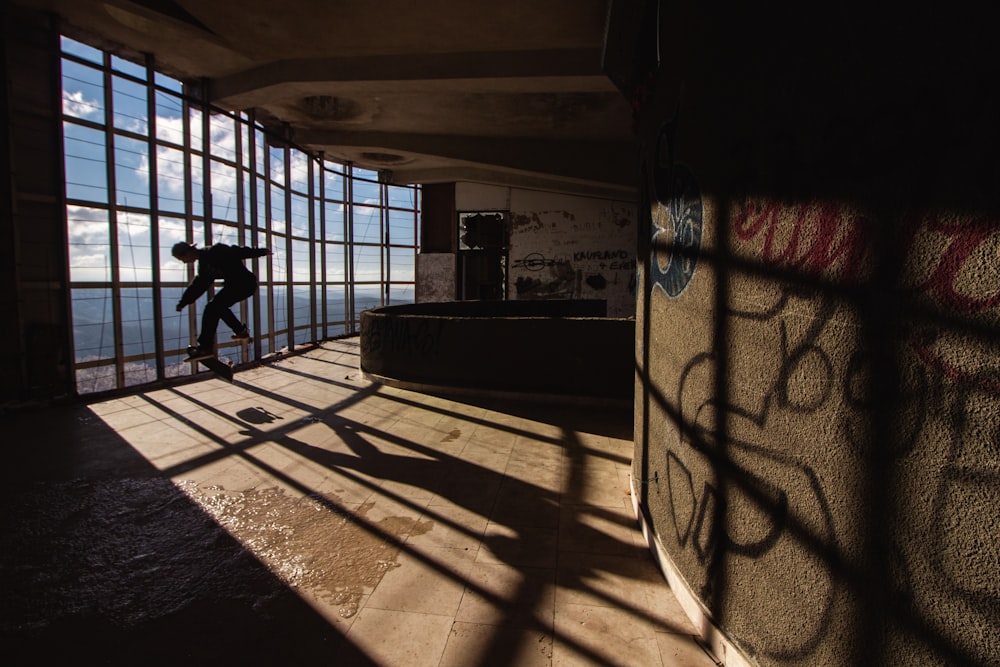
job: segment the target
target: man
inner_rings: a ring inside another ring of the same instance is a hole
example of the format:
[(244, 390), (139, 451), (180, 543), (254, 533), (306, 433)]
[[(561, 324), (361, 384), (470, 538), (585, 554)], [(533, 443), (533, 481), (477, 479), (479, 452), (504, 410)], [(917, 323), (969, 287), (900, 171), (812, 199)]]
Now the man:
[(215, 337), (220, 317), (232, 330), (234, 339), (248, 340), (250, 336), (247, 326), (231, 311), (231, 306), (250, 297), (257, 290), (258, 281), (255, 275), (244, 266), (243, 259), (271, 255), (270, 249), (264, 249), (216, 244), (200, 250), (194, 245), (179, 241), (172, 248), (172, 256), (187, 264), (198, 262), (197, 274), (183, 293), (176, 307), (178, 313), (187, 305), (195, 302), (218, 278), (223, 280), (223, 286), (206, 305), (203, 313), (200, 333), (196, 345), (188, 348), (189, 355), (187, 360), (194, 361), (215, 356)]

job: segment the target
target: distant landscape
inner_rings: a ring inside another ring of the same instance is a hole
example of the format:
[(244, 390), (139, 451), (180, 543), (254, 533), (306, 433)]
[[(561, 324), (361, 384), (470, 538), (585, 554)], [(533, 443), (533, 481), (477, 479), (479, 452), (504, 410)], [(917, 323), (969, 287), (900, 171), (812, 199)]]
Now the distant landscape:
[[(114, 359), (114, 314), (110, 289), (73, 289), (72, 307), (75, 359), (78, 363)], [(133, 290), (124, 290), (121, 301), (123, 356), (155, 355), (155, 325), (151, 290)], [(163, 290), (162, 300), (163, 318), (162, 327), (164, 348), (167, 353), (166, 377), (191, 374), (191, 364), (181, 361), (187, 346), (192, 342), (189, 332), (189, 308), (178, 314), (174, 308), (182, 290), (177, 287)], [(91, 368), (80, 369), (77, 374), (77, 389), (79, 393), (91, 393), (117, 388), (113, 363)], [(344, 323), (345, 303), (342, 292), (330, 291), (327, 303), (327, 336), (341, 335), (349, 330)], [(132, 386), (156, 380), (155, 360), (126, 362), (126, 386)], [(296, 328), (311, 323), (309, 292), (304, 288), (294, 290), (293, 316)], [(380, 286), (355, 286), (355, 313), (380, 306)], [(244, 362), (240, 346), (223, 348), (231, 333), (225, 323), (220, 323), (217, 339), (221, 356), (237, 364)], [(284, 290), (275, 289), (274, 332), (280, 332), (288, 327), (288, 310)], [(311, 330), (297, 331), (295, 345), (312, 341)], [(206, 301), (203, 296), (195, 305), (196, 327), (200, 325), (201, 313)], [(317, 337), (322, 337), (322, 304), (317, 304)], [(411, 298), (391, 300), (391, 304), (412, 303), (412, 289), (399, 292)], [(276, 337), (275, 349), (287, 347), (287, 332)], [(255, 335), (266, 335), (266, 314), (262, 313), (263, 331), (251, 331)], [(269, 341), (265, 336), (262, 340), (264, 355), (273, 352), (268, 347)], [(252, 302), (247, 301), (247, 312), (252, 313)]]

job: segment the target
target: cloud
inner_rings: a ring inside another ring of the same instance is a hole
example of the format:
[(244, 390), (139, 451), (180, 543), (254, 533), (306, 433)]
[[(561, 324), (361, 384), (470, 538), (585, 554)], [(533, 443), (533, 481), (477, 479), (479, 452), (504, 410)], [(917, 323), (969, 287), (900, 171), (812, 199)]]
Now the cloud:
[(82, 91), (63, 92), (63, 111), (65, 115), (78, 118), (90, 120), (100, 120), (103, 115), (103, 110), (96, 100), (89, 100), (85, 98)]

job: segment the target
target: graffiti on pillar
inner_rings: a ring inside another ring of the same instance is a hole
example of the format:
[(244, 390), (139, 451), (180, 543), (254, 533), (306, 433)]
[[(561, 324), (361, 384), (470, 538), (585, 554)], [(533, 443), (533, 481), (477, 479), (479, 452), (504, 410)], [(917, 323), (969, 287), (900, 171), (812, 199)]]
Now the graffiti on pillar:
[[(831, 459), (808, 439), (787, 438), (789, 424), (810, 420), (818, 444), (839, 451), (840, 466), (879, 460), (903, 492), (884, 512), (884, 550), (894, 578), (884, 583), (886, 594), (913, 600), (913, 625), (934, 637), (935, 647), (948, 664), (979, 664), (976, 650), (931, 633), (948, 622), (948, 606), (966, 608), (968, 618), (983, 627), (999, 627), (1000, 589), (993, 574), (1000, 559), (1000, 544), (993, 538), (1000, 509), (1000, 476), (995, 467), (1000, 444), (1000, 337), (995, 323), (1000, 312), (1000, 282), (995, 269), (1000, 253), (1000, 219), (933, 212), (899, 220), (894, 252), (901, 268), (891, 288), (898, 302), (888, 357), (877, 357), (864, 333), (872, 295), (854, 286), (868, 284), (876, 261), (871, 243), (878, 221), (845, 207), (819, 202), (783, 203), (762, 198), (735, 204), (732, 217), (733, 245), (743, 261), (756, 261), (759, 273), (751, 278), (733, 277), (737, 297), (721, 306), (731, 339), (759, 343), (746, 354), (729, 354), (720, 373), (718, 351), (693, 349), (681, 367), (676, 397), (660, 401), (678, 429), (667, 438), (656, 490), (669, 496), (666, 526), (679, 553), (703, 568), (703, 580), (691, 580), (703, 600), (721, 599), (741, 610), (740, 624), (732, 628), (755, 653), (779, 660), (800, 660), (816, 651), (829, 632), (831, 611), (845, 587), (841, 567), (848, 559), (853, 535), (836, 530), (843, 520), (843, 480), (830, 473)], [(794, 581), (808, 582), (814, 601), (785, 626), (767, 620), (799, 604)], [(716, 562), (726, 564), (728, 579), (713, 577)], [(885, 396), (875, 390), (891, 385)], [(717, 591), (718, 580), (730, 588)]]
[(650, 272), (654, 290), (659, 290), (671, 298), (678, 298), (690, 283), (696, 268), (702, 240), (703, 222), (703, 209), (700, 189), (691, 172), (681, 164), (676, 164), (670, 172), (667, 203), (655, 200), (651, 203), (652, 241)]

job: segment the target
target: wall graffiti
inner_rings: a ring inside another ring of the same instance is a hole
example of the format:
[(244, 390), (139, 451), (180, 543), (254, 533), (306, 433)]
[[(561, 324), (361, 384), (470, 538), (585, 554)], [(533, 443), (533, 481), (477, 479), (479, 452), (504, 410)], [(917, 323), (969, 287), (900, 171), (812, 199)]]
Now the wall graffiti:
[[(808, 573), (809, 587), (823, 604), (802, 610), (793, 625), (762, 632), (754, 642), (753, 650), (779, 659), (807, 655), (823, 639), (834, 600), (835, 579), (829, 570), (817, 566), (817, 553), (835, 553), (840, 550), (832, 511), (820, 474), (793, 451), (783, 451), (770, 443), (768, 431), (784, 412), (805, 415), (820, 411), (834, 395), (833, 364), (817, 340), (833, 309), (830, 303), (820, 304), (804, 334), (792, 335), (785, 318), (801, 318), (801, 304), (787, 295), (763, 312), (728, 312), (735, 325), (780, 331), (771, 379), (754, 386), (740, 386), (739, 400), (721, 402), (714, 394), (716, 355), (710, 352), (697, 353), (684, 367), (677, 392), (678, 440), (667, 448), (666, 473), (674, 529), (680, 549), (690, 549), (703, 567), (723, 554), (749, 560), (743, 572), (761, 586), (772, 588), (772, 597), (766, 602), (756, 599), (757, 590), (730, 589), (725, 595), (745, 613), (747, 626), (769, 628), (768, 617), (790, 602), (783, 593), (782, 579), (790, 570)], [(727, 440), (729, 467), (719, 473), (715, 429), (720, 413), (724, 413), (730, 430)], [(744, 517), (721, 526), (715, 524), (719, 474), (727, 481), (727, 505), (732, 516)], [(714, 599), (716, 582), (707, 569), (698, 589), (703, 600)], [(819, 372), (805, 383), (799, 370), (804, 364)]]
[(676, 298), (686, 289), (694, 274), (702, 241), (703, 219), (703, 208), (700, 190), (691, 172), (682, 165), (676, 165), (672, 171), (667, 203), (652, 201), (650, 213), (652, 224), (652, 254), (650, 264), (650, 272), (653, 288), (661, 291), (669, 297)]
[(545, 257), (542, 253), (531, 253), (520, 259), (513, 260), (509, 266), (513, 269), (523, 269), (529, 271), (540, 271), (546, 268), (556, 267), (557, 260)]
[(529, 193), (513, 190), (511, 196), (511, 218), (517, 223), (512, 226), (510, 241), (510, 262), (508, 266), (508, 282), (511, 294), (523, 300), (582, 299), (598, 299), (606, 301), (608, 317), (630, 317), (635, 315), (636, 292), (635, 288), (636, 256), (635, 208), (632, 204), (581, 197), (567, 197), (560, 200), (561, 207), (542, 210), (536, 208), (541, 201)]
[(836, 277), (846, 285), (861, 281), (870, 244), (871, 220), (861, 215), (848, 215), (839, 205), (828, 203), (803, 203), (792, 205), (772, 200), (754, 201), (741, 202), (734, 212), (732, 223), (733, 232), (740, 241), (755, 242), (754, 251), (765, 266), (799, 270), (808, 275)]
[[(871, 265), (871, 235), (876, 221), (840, 205), (831, 203), (802, 203), (790, 205), (778, 201), (762, 199), (739, 202), (734, 208), (732, 226), (736, 239), (745, 243), (749, 253), (767, 267), (799, 270), (805, 275), (822, 277), (838, 284), (856, 284), (866, 278), (866, 268)], [(909, 216), (902, 221), (898, 252), (903, 263), (914, 277), (901, 287), (909, 292), (928, 295), (942, 308), (963, 313), (977, 313), (1000, 305), (1000, 285), (995, 283), (983, 293), (981, 280), (974, 289), (962, 284), (962, 276), (968, 277), (977, 263), (1000, 261), (1000, 220), (981, 217), (969, 220), (932, 213), (922, 217)], [(926, 257), (914, 251), (919, 246), (924, 252), (936, 247), (936, 256)]]
[[(725, 377), (744, 379), (722, 401), (717, 397), (718, 357), (714, 351), (696, 352), (682, 368), (673, 418), (677, 434), (668, 438), (661, 463), (670, 509), (663, 518), (679, 549), (702, 566), (702, 581), (691, 581), (704, 601), (714, 599), (711, 563), (721, 555), (742, 581), (755, 582), (745, 590), (728, 578), (727, 604), (741, 611), (737, 631), (750, 651), (779, 660), (808, 657), (825, 638), (839, 589), (847, 584), (837, 576), (846, 556), (836, 526), (845, 519), (834, 512), (831, 496), (843, 503), (835, 466), (845, 463), (783, 436), (789, 423), (810, 419), (822, 433), (823, 444), (859, 466), (875, 455), (921, 496), (886, 509), (892, 531), (882, 537), (894, 579), (884, 583), (888, 597), (909, 601), (912, 627), (938, 627), (957, 604), (980, 626), (1000, 631), (1000, 587), (990, 573), (1000, 561), (1000, 545), (994, 538), (1000, 528), (1000, 476), (995, 469), (1000, 449), (1000, 346), (993, 323), (1000, 300), (1000, 220), (929, 215), (900, 220), (904, 232), (893, 251), (899, 254), (899, 331), (887, 332), (895, 358), (875, 360), (862, 335), (864, 292), (841, 287), (866, 284), (873, 264), (871, 239), (874, 220), (833, 204), (791, 204), (755, 199), (732, 207), (731, 227), (737, 251), (783, 273), (757, 272), (751, 281), (762, 288), (750, 299), (746, 290), (724, 306), (725, 330), (743, 341), (759, 341), (752, 354), (729, 354)], [(670, 230), (654, 221), (649, 290), (679, 295), (690, 281), (669, 255), (664, 265), (658, 238)], [(791, 572), (805, 573), (815, 602), (804, 608), (780, 585)], [(873, 374), (892, 373), (893, 396), (873, 395)], [(934, 649), (952, 660), (972, 655), (940, 636)], [(718, 458), (715, 428), (721, 419), (727, 424), (725, 461)], [(772, 613), (788, 618), (787, 609), (800, 609), (791, 625), (777, 629), (767, 616)], [(726, 525), (716, 525), (721, 480), (726, 484)], [(872, 440), (872, 424), (877, 424), (892, 437)], [(820, 280), (794, 281), (793, 273)], [(768, 590), (772, 598), (761, 602), (759, 591)]]
[(444, 325), (443, 321), (433, 323), (425, 319), (411, 321), (403, 318), (376, 318), (363, 319), (365, 327), (360, 339), (362, 352), (371, 359), (378, 359), (383, 352), (395, 354), (403, 353), (418, 357), (438, 354), (441, 334)]
[(628, 272), (628, 282), (626, 288), (631, 294), (635, 294), (635, 280), (636, 260), (634, 254), (624, 249), (611, 250), (587, 250), (573, 251), (571, 259), (550, 258), (537, 251), (511, 261), (510, 269), (536, 273), (548, 270), (547, 280), (532, 275), (516, 277), (514, 281), (515, 290), (520, 297), (549, 298), (572, 298), (582, 296), (582, 284), (595, 291), (601, 291), (618, 282), (617, 272)]

